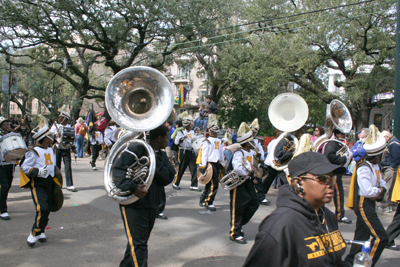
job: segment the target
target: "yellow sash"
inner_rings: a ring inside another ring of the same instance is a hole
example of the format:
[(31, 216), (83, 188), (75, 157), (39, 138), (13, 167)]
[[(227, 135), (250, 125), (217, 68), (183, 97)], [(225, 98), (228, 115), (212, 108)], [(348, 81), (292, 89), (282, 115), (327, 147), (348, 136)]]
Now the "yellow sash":
[(357, 178), (357, 165), (353, 172), (351, 180), (349, 192), (346, 206), (350, 209), (354, 210), (354, 201), (355, 189), (355, 185)]
[(201, 158), (202, 150), (202, 146), (201, 146), (199, 151), (198, 154), (197, 158), (196, 159), (196, 164), (201, 164)]
[(20, 187), (24, 189), (28, 189), (29, 187), (28, 185), (30, 181), (30, 179), (24, 172), (21, 168), (20, 166)]
[(400, 174), (399, 172), (400, 168), (398, 168), (396, 176), (395, 183), (393, 187), (392, 196), (391, 201), (394, 202), (400, 202)]

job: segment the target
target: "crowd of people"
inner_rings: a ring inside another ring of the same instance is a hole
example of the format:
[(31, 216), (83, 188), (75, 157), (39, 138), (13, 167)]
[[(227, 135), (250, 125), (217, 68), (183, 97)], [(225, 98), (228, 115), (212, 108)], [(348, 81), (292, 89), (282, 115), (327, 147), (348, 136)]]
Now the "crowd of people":
[[(371, 240), (372, 267), (376, 264), (384, 249), (399, 250), (393, 241), (400, 233), (400, 213), (396, 206), (400, 199), (399, 185), (400, 141), (388, 131), (381, 132), (373, 125), (358, 132), (358, 140), (346, 155), (338, 153), (346, 146), (346, 135), (338, 129), (334, 129), (328, 139), (335, 142), (327, 142), (314, 152), (314, 146), (304, 145), (309, 149), (298, 153), (299, 147), (292, 149), (292, 139), (297, 138), (302, 145), (304, 139), (316, 143), (326, 130), (322, 127), (315, 127), (312, 135), (306, 134), (305, 126), (287, 136), (277, 129), (273, 133), (275, 138), (266, 146), (256, 138), (260, 128), (257, 118), (252, 123), (242, 122), (237, 131), (227, 130), (223, 138), (219, 138), (218, 110), (211, 97), (207, 96), (209, 115), (192, 119), (186, 112), (181, 114), (177, 121), (168, 121), (147, 133), (146, 140), (155, 153), (156, 164), (154, 178), (150, 186), (135, 182), (132, 166), (147, 153), (137, 142), (131, 145), (116, 159), (112, 168), (112, 178), (117, 188), (124, 192), (131, 191), (139, 200), (128, 204), (120, 204), (120, 210), (128, 240), (125, 253), (119, 266), (147, 266), (148, 252), (147, 243), (156, 219), (169, 219), (164, 212), (167, 203), (165, 187), (170, 184), (174, 190), (183, 190), (180, 184), (186, 169), (190, 170), (190, 191), (199, 192), (199, 205), (211, 212), (217, 212), (216, 197), (220, 186), (229, 191), (230, 200), (229, 239), (238, 244), (247, 244), (243, 227), (250, 221), (260, 205), (271, 205), (266, 198), (271, 186), (279, 189), (276, 209), (263, 220), (244, 266), (352, 266), (356, 254), (362, 250), (353, 244), (348, 255), (342, 260), (346, 246), (340, 231), (339, 223), (352, 224), (351, 220), (345, 216), (343, 175), (347, 173), (352, 175), (348, 199), (346, 207), (354, 212), (357, 218), (353, 240)], [(84, 157), (84, 151), (90, 152), (90, 167), (96, 172), (96, 162), (102, 150), (105, 157), (124, 132), (115, 121), (106, 119), (103, 112), (97, 113), (97, 121), (88, 123), (80, 117), (74, 125), (69, 124), (72, 116), (62, 109), (53, 125), (46, 124), (31, 130), (26, 120), (17, 125), (16, 121), (0, 117), (1, 136), (16, 130), (31, 131), (35, 144), (19, 162), (22, 174), (21, 187), (30, 188), (36, 212), (34, 223), (27, 239), (27, 246), (34, 247), (37, 242), (46, 242), (45, 230), (50, 212), (54, 209), (52, 196), (61, 190), (62, 184), (57, 175), (63, 161), (67, 190), (77, 192), (73, 184), (71, 161), (72, 150), (76, 149), (76, 157)], [(8, 162), (0, 155), (1, 208), (0, 220), (10, 220), (7, 208), (7, 195), (12, 182), (15, 162)], [(385, 231), (376, 210), (391, 212), (396, 210), (393, 221)], [(193, 146), (193, 141), (201, 137), (201, 145), (199, 149)], [(334, 213), (324, 206), (334, 200)], [(199, 112), (206, 115), (207, 106), (201, 106)], [(204, 183), (204, 190), (199, 189), (199, 182)], [(61, 131), (65, 136), (58, 142)], [(378, 208), (376, 202), (382, 203)]]

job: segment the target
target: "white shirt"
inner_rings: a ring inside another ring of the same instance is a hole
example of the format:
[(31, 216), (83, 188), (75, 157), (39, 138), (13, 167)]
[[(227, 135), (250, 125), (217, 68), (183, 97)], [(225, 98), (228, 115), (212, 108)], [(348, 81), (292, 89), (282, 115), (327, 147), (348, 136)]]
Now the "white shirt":
[(372, 167), (370, 168), (364, 165), (357, 168), (357, 182), (359, 187), (358, 191), (358, 195), (363, 196), (368, 198), (372, 198), (376, 197), (380, 194), (381, 190), (378, 186), (385, 187), (386, 189), (386, 183), (383, 179), (383, 176), (377, 164), (372, 164), (367, 161), (366, 163)]
[(114, 126), (107, 127), (104, 132), (104, 142), (107, 146), (111, 146), (112, 144), (116, 142), (115, 133), (116, 133), (118, 129), (117, 126), (113, 125)]
[(44, 176), (39, 176), (38, 174), (38, 177), (45, 178), (49, 175), (54, 178), (54, 171), (56, 164), (56, 157), (53, 149), (49, 147), (46, 149), (42, 147), (36, 145), (33, 149), (37, 152), (37, 154), (32, 151), (28, 151), (25, 155), (25, 159), (22, 164), (21, 167), (25, 174), (29, 176), (29, 174), (32, 168), (38, 168), (38, 169), (46, 166), (48, 171), (46, 177)]
[(213, 137), (208, 137), (207, 139), (203, 140), (201, 147), (201, 162), (199, 165), (205, 168), (207, 164), (207, 162), (211, 162), (215, 163), (219, 162), (225, 168), (225, 164), (223, 150), (222, 142), (219, 138)]
[(258, 150), (258, 154), (259, 153), (261, 154), (260, 159), (262, 161), (264, 161), (264, 151), (262, 145), (258, 139), (254, 139), (254, 141), (255, 145)]
[(251, 165), (253, 165), (254, 159), (255, 154), (256, 156), (256, 152), (254, 150), (250, 150), (250, 152), (247, 151), (242, 148), (241, 148), (234, 153), (232, 161), (232, 165), (234, 170), (238, 175), (243, 176), (248, 176), (249, 174), (249, 170), (247, 170), (244, 166), (242, 159), (243, 156), (247, 158)]
[(101, 144), (100, 145), (103, 143), (103, 134), (99, 131), (95, 131), (95, 138), (89, 137), (91, 145)]
[(271, 140), (267, 147), (267, 151), (268, 153), (266, 158), (264, 162), (266, 165), (271, 166), (271, 159), (272, 155), (271, 151), (274, 144), (275, 144), (277, 140), (276, 138), (272, 140)]
[[(185, 129), (179, 131), (176, 136), (174, 142), (177, 146), (178, 144), (180, 148), (187, 149), (192, 149), (192, 140), (196, 135), (194, 131), (192, 130), (189, 131), (189, 132)], [(185, 137), (183, 142), (179, 144), (179, 140), (184, 137)]]

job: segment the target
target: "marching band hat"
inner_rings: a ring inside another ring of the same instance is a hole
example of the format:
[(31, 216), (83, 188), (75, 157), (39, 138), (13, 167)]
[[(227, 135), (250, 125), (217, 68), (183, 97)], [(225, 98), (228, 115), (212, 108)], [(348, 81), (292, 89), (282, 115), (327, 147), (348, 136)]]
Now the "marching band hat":
[(6, 118), (2, 116), (0, 118), (0, 127), (2, 123), (8, 121), (6, 122), (10, 122), (9, 119)]
[(59, 109), (58, 108), (59, 116), (69, 119), (71, 118), (70, 114), (67, 112), (66, 111), (67, 107), (65, 104), (60, 108)]
[(219, 132), (219, 128), (218, 124), (217, 115), (215, 114), (210, 114), (208, 118), (207, 129), (207, 130), (215, 132)]
[(249, 126), (244, 122), (242, 122), (238, 130), (237, 134), (238, 136), (237, 141), (239, 144), (243, 144), (254, 140), (253, 137), (252, 131), (251, 131)]
[(384, 137), (379, 131), (378, 129), (375, 125), (371, 124), (369, 128), (369, 133), (367, 137), (363, 148), (368, 156), (374, 156), (379, 155), (383, 153), (386, 147), (386, 141)]
[(187, 126), (190, 125), (190, 124), (192, 120), (188, 115), (188, 113), (189, 112), (185, 111), (181, 113), (179, 117), (182, 119), (182, 124), (183, 126)]
[(288, 165), (289, 175), (291, 178), (298, 177), (303, 174), (310, 173), (316, 175), (323, 175), (331, 173), (338, 174), (346, 174), (346, 168), (339, 165), (331, 164), (327, 157), (320, 153), (312, 152), (305, 152), (295, 157), (290, 161)]
[(54, 140), (54, 136), (50, 129), (48, 125), (45, 125), (45, 126), (39, 129), (32, 137), (34, 139), (38, 141), (44, 138), (45, 137), (47, 137), (53, 140)]

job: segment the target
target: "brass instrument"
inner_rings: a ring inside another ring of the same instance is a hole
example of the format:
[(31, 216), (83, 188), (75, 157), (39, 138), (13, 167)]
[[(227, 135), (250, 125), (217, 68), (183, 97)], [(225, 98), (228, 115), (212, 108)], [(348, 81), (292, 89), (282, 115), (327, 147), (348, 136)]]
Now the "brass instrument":
[[(240, 176), (235, 172), (237, 171), (232, 170), (232, 171), (228, 173), (228, 174), (221, 178), (220, 183), (222, 188), (225, 190), (229, 191), (244, 183), (249, 177), (250, 176)], [(252, 171), (252, 167), (250, 162), (248, 161), (246, 157), (242, 157), (242, 160), (245, 168), (250, 172)]]
[[(352, 125), (352, 120), (351, 115), (348, 109), (341, 101), (335, 99), (331, 101), (327, 118), (325, 122), (325, 134), (316, 139), (314, 143), (315, 150), (313, 151), (318, 152), (321, 147), (328, 142), (338, 142), (344, 146), (338, 151), (337, 151), (336, 155), (340, 156), (344, 156), (353, 155), (350, 153), (350, 149), (346, 144), (346, 143), (336, 139), (330, 139), (334, 130), (337, 129), (342, 132), (347, 133), (351, 131)], [(351, 157), (347, 157), (347, 162), (342, 166), (346, 167), (349, 165), (352, 159)]]
[(132, 144), (142, 145), (145, 149), (145, 156), (140, 158), (134, 155), (136, 159), (128, 169), (126, 174), (126, 178), (135, 180), (138, 183), (144, 183), (147, 190), (150, 186), (154, 176), (156, 164), (154, 151), (151, 146), (143, 140), (144, 136), (143, 132), (153, 129), (165, 122), (170, 115), (173, 107), (174, 99), (172, 87), (167, 78), (157, 70), (149, 67), (139, 66), (141, 67), (129, 67), (119, 72), (112, 78), (107, 87), (105, 97), (105, 101), (108, 112), (114, 121), (123, 128), (118, 135), (118, 140), (113, 146), (107, 159), (104, 166), (104, 174), (103, 174), (105, 190), (110, 197), (121, 205), (127, 205), (135, 202), (139, 199), (130, 191), (121, 191), (114, 183), (112, 177), (112, 169), (115, 162), (121, 154), (125, 152), (135, 154), (127, 149)]
[[(298, 140), (294, 135), (290, 133), (300, 129), (304, 125), (308, 118), (308, 106), (305, 100), (299, 95), (292, 93), (283, 93), (274, 98), (269, 107), (268, 112), (268, 116), (273, 126), (283, 132), (277, 139), (271, 150), (272, 155), (271, 162), (271, 167), (279, 171), (282, 171), (287, 168), (289, 161), (278, 163), (275, 159), (275, 148), (284, 137), (288, 142), (284, 149), (287, 151), (295, 152), (299, 145)], [(292, 141), (287, 140), (290, 138)]]

